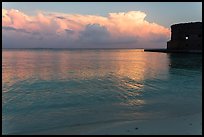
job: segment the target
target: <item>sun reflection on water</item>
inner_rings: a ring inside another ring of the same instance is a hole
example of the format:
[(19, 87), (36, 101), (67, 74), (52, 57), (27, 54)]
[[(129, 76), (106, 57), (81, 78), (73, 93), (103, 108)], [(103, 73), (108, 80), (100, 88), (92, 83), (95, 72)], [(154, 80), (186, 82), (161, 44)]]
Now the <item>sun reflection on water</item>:
[[(39, 80), (44, 81), (58, 80), (59, 81), (73, 80), (82, 81), (95, 79), (93, 85), (109, 90), (108, 83), (104, 84), (108, 81), (116, 83), (113, 86), (118, 88), (118, 92), (120, 92), (121, 97), (126, 99), (122, 103), (126, 103), (130, 105), (140, 105), (145, 104), (145, 100), (136, 97), (143, 95), (143, 88), (145, 87), (144, 80), (157, 78), (157, 75), (164, 74), (163, 78), (166, 79), (168, 78), (169, 61), (166, 54), (158, 54), (158, 56), (154, 56), (150, 55), (156, 53), (144, 53), (143, 51), (131, 50), (119, 51), (121, 50), (98, 50), (94, 52), (89, 50), (79, 51), (54, 51), (50, 50), (40, 51), (25, 51), (21, 50), (17, 51), (7, 51), (3, 51), (2, 76), (3, 74), (3, 92), (9, 92), (8, 87), (12, 87), (14, 84), (23, 82), (32, 83)], [(87, 90), (91, 87), (91, 83), (88, 84)], [(156, 61), (160, 57), (160, 62)], [(100, 85), (104, 85), (103, 87)]]

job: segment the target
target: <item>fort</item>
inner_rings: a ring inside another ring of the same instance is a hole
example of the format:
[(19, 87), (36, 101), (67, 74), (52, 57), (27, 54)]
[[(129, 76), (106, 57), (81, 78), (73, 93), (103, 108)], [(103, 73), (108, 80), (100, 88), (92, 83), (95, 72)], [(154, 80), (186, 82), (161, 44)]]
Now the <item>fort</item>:
[(202, 53), (202, 22), (192, 22), (188, 23), (185, 23), (175, 24), (171, 26), (171, 40), (167, 42), (167, 49), (147, 49), (144, 51), (159, 52), (183, 52), (198, 53)]
[(202, 22), (197, 22), (193, 23), (186, 23), (176, 24), (171, 26), (171, 40), (167, 42), (167, 49), (172, 50), (202, 50)]

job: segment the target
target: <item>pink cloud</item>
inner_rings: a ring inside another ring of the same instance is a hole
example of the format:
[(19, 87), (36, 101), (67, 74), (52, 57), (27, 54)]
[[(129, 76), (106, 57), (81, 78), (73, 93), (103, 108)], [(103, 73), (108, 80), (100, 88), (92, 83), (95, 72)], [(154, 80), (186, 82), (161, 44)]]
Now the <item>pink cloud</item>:
[[(24, 13), (14, 9), (7, 10), (2, 8), (2, 27), (11, 27), (17, 29), (22, 29), (28, 32), (36, 32), (40, 34), (44, 35), (44, 37), (48, 37), (51, 35), (55, 36), (59, 36), (65, 39), (80, 40), (79, 37), (81, 38), (81, 32), (86, 31), (87, 25), (92, 24), (97, 24), (103, 28), (104, 27), (107, 31), (109, 36), (114, 40), (119, 40), (123, 37), (129, 37), (125, 40), (135, 38), (139, 42), (145, 42), (150, 44), (154, 39), (159, 39), (163, 38), (163, 43), (164, 45), (170, 36), (170, 30), (158, 24), (149, 22), (145, 19), (146, 13), (139, 11), (134, 11), (114, 13), (109, 13), (107, 17), (105, 17), (94, 15), (67, 14), (63, 13), (52, 13), (40, 12), (35, 16), (29, 16)], [(71, 30), (68, 32), (74, 32), (69, 34), (69, 38), (67, 38), (67, 30)], [(70, 41), (64, 40), (68, 42)]]

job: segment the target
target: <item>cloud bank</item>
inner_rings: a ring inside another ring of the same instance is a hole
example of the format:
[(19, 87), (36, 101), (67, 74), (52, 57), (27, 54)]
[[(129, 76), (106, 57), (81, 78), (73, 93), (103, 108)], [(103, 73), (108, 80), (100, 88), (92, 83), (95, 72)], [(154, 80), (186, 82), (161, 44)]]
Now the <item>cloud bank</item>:
[(18, 10), (12, 9), (8, 10), (6, 9), (2, 9), (2, 26), (3, 44), (3, 48), (70, 48), (166, 48), (166, 43), (170, 37), (170, 31), (169, 29), (155, 23), (152, 23), (145, 20), (146, 14), (140, 11), (134, 11), (114, 13), (109, 13), (107, 17), (95, 15), (66, 14), (64, 13), (43, 12), (39, 12), (34, 16), (30, 16)]

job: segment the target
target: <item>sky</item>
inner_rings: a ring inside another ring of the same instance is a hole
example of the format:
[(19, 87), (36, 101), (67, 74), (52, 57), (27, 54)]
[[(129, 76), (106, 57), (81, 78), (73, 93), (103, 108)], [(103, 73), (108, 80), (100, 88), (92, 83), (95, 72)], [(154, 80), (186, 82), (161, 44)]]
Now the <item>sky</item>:
[(3, 48), (166, 48), (166, 43), (170, 38), (171, 31), (170, 26), (178, 23), (202, 21), (202, 2), (2, 2), (2, 32)]

